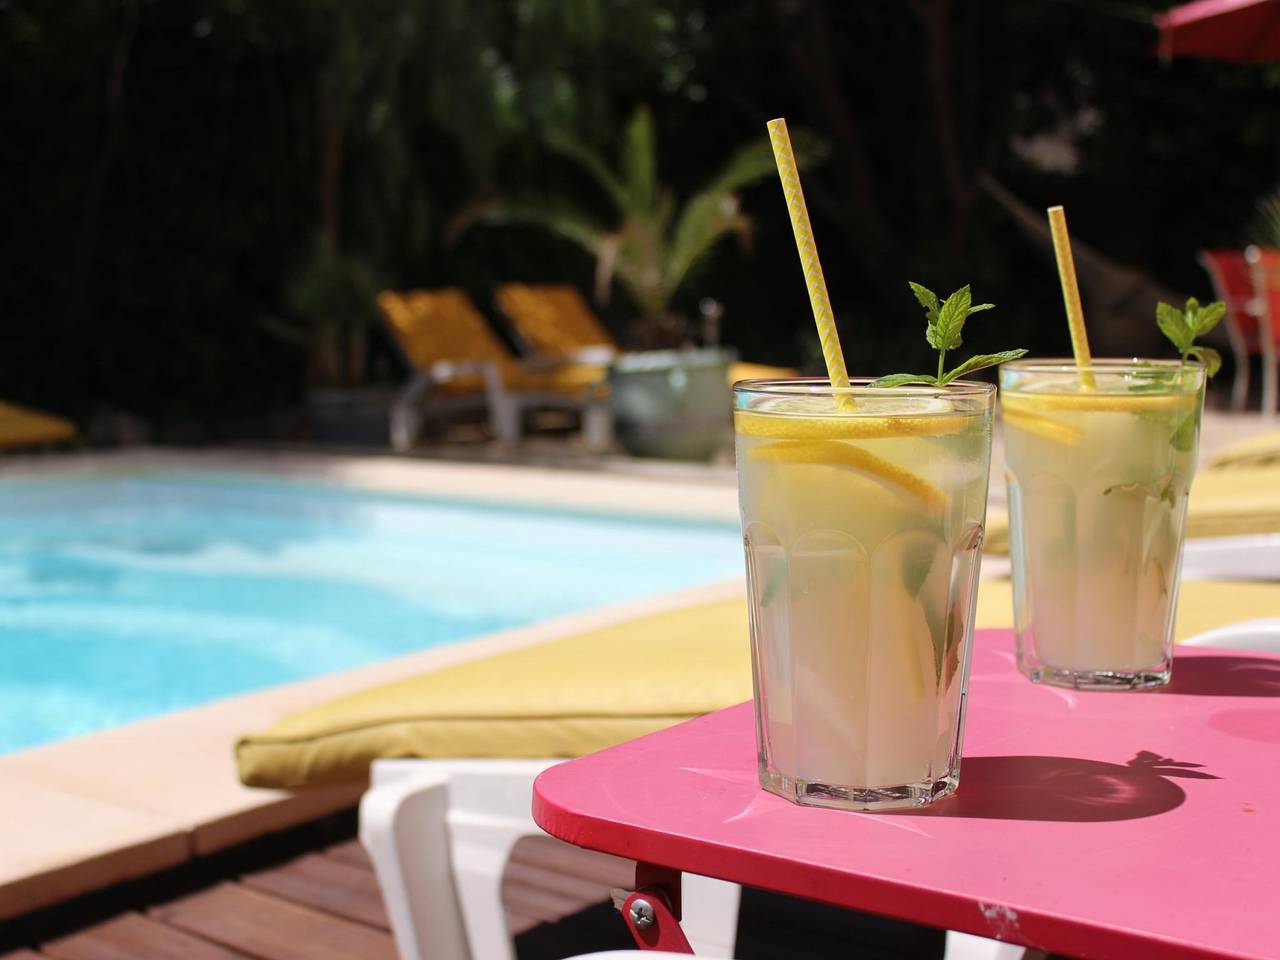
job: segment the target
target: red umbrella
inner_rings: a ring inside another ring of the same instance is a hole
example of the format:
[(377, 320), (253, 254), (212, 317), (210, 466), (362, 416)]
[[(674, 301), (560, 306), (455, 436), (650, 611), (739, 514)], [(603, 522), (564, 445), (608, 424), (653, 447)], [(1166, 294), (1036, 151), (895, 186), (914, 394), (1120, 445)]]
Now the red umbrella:
[(1195, 0), (1155, 15), (1155, 20), (1160, 32), (1159, 51), (1164, 60), (1178, 55), (1243, 62), (1259, 62), (1280, 60), (1280, 0)]

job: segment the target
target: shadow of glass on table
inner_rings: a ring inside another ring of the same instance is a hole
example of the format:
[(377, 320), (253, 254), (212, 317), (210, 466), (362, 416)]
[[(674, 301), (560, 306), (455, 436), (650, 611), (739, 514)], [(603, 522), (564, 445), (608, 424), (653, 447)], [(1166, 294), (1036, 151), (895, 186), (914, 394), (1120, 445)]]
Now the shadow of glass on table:
[(1124, 765), (1080, 758), (1044, 756), (970, 756), (962, 760), (960, 787), (954, 796), (923, 809), (885, 813), (918, 817), (958, 817), (1032, 821), (1099, 822), (1135, 819), (1163, 814), (1184, 802), (1186, 792), (1170, 778), (1212, 780), (1216, 777), (1199, 769), (1199, 764), (1180, 762), (1143, 750)]
[(1280, 697), (1280, 660), (1267, 658), (1241, 655), (1208, 655), (1204, 656), (1175, 656), (1170, 683), (1161, 690), (1161, 694), (1212, 696), (1266, 697)]

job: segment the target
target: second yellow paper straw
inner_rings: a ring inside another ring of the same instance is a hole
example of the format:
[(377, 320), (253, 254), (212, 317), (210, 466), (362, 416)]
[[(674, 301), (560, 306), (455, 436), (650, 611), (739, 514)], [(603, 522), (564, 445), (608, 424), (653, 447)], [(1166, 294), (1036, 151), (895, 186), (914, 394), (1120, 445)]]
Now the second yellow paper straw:
[[(848, 390), (849, 380), (823, 273), (816, 248), (785, 119), (780, 118), (768, 121), (767, 126), (798, 249), (825, 362), (832, 387)], [(850, 410), (854, 405), (851, 393), (836, 394), (837, 409)]]
[(1047, 210), (1068, 321), (1073, 353), (1083, 386), (1093, 388), (1096, 384), (1091, 367), (1092, 363), (1078, 286), (1063, 206), (1054, 206)]

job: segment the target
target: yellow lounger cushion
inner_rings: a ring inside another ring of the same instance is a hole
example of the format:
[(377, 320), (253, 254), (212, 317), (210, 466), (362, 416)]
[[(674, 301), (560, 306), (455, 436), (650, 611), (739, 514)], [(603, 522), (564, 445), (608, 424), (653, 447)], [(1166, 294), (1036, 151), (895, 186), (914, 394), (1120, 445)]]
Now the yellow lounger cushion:
[[(1174, 640), (1181, 642), (1194, 635), (1241, 621), (1267, 617), (1280, 617), (1280, 584), (1261, 582), (1209, 581), (1184, 580), (1180, 585)], [(980, 585), (975, 620), (975, 628), (1013, 627), (1011, 582), (1007, 580), (983, 580)]]
[(1216, 454), (1210, 461), (1207, 469), (1212, 471), (1250, 467), (1273, 467), (1280, 470), (1280, 430), (1272, 430), (1253, 436), (1246, 440), (1227, 446)]
[(74, 426), (67, 420), (14, 404), (0, 402), (0, 448), (14, 448), (59, 442), (73, 438), (76, 433)]
[[(1239, 466), (1230, 469), (1202, 471), (1194, 480), (1188, 504), (1187, 535), (1194, 538), (1280, 533), (1280, 468)], [(989, 511), (984, 546), (987, 553), (1006, 554), (1008, 550), (1008, 515), (1002, 511)]]
[[(373, 759), (401, 757), (564, 757), (581, 755), (750, 698), (751, 680), (745, 601), (731, 599), (664, 613), (409, 678), (322, 704), (285, 718), (268, 731), (243, 737), (236, 746), (240, 777), (247, 785), (289, 788), (364, 778)], [(1189, 581), (1180, 590), (1176, 635), (1180, 639), (1237, 621), (1280, 614), (1280, 584)], [(1011, 627), (1013, 619), (1009, 581), (982, 580), (975, 619), (978, 628)]]
[(793, 368), (773, 366), (743, 361), (736, 361), (730, 365), (728, 379), (731, 384), (744, 380), (793, 378), (798, 376), (798, 371)]
[(616, 347), (614, 340), (601, 324), (576, 288), (568, 285), (533, 285), (510, 283), (496, 288), (495, 297), (498, 306), (537, 353), (552, 355), (569, 355), (588, 347)]
[(289, 787), (362, 778), (372, 759), (391, 757), (566, 757), (584, 754), (747, 699), (752, 695), (746, 612), (743, 600), (729, 600), (659, 614), (420, 675), (331, 701), (288, 717), (264, 733), (243, 737), (235, 746), (240, 777), (247, 785)]

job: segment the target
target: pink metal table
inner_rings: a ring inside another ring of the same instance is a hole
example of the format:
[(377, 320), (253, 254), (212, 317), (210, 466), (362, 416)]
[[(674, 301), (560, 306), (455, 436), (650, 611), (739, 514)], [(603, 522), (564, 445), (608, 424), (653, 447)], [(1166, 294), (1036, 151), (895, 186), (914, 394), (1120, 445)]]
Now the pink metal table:
[[(670, 884), (683, 871), (1085, 958), (1280, 958), (1280, 656), (1204, 648), (1178, 648), (1171, 687), (1151, 693), (1082, 692), (1031, 684), (1015, 670), (1010, 630), (976, 634), (960, 791), (926, 810), (872, 814), (799, 807), (758, 788), (751, 704), (742, 704), (547, 770), (534, 783), (533, 819), (549, 833), (571, 843), (639, 860), (638, 883)], [(660, 929), (669, 912), (658, 902), (658, 916), (643, 942), (668, 947), (681, 939), (678, 929)]]

